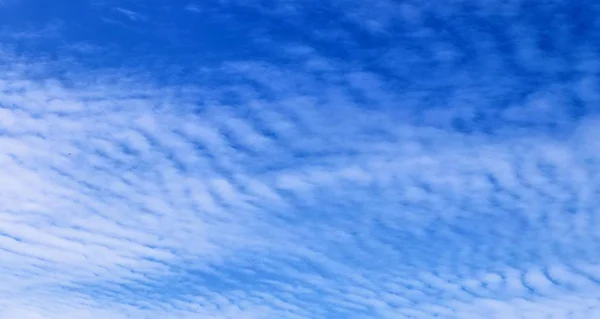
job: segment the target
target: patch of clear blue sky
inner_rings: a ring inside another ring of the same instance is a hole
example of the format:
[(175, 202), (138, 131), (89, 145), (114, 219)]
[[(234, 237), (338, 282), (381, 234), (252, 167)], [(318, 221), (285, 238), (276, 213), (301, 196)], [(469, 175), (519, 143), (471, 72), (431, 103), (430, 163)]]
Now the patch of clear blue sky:
[[(394, 17), (384, 32), (370, 31), (348, 19), (345, 14), (363, 9), (362, 5), (355, 8), (345, 7), (336, 2), (330, 4), (311, 1), (294, 3), (294, 12), (273, 13), (278, 3), (253, 2), (255, 6), (235, 1), (206, 1), (196, 4), (190, 3), (187, 11), (185, 2), (151, 1), (55, 1), (51, 2), (41, 1), (14, 1), (0, 13), (1, 25), (10, 29), (40, 31), (53, 25), (60, 38), (42, 36), (35, 40), (20, 41), (14, 45), (24, 52), (46, 52), (51, 55), (61, 54), (60, 45), (85, 43), (111, 49), (103, 54), (82, 56), (77, 62), (88, 62), (93, 65), (144, 65), (157, 74), (174, 71), (170, 67), (196, 66), (234, 59), (242, 60), (256, 58), (271, 61), (278, 58), (293, 63), (280, 49), (284, 44), (305, 44), (317, 49), (320, 54), (357, 64), (368, 70), (379, 71), (383, 75), (390, 72), (388, 63), (408, 61), (409, 67), (402, 63), (403, 70), (397, 69), (385, 79), (407, 85), (438, 85), (443, 94), (443, 87), (452, 84), (450, 75), (457, 70), (483, 73), (501, 84), (509, 80), (519, 80), (522, 85), (516, 93), (500, 95), (518, 98), (525, 94), (531, 87), (551, 81), (567, 80), (574, 75), (569, 68), (578, 47), (595, 48), (598, 40), (592, 34), (596, 22), (595, 11), (587, 1), (550, 1), (546, 2), (524, 1), (512, 19), (528, 27), (526, 31), (543, 55), (536, 65), (524, 65), (513, 59), (518, 41), (504, 31), (510, 21), (505, 17), (483, 18), (471, 13), (478, 9), (472, 2), (429, 4), (420, 18), (430, 34), (415, 34), (410, 25), (400, 21), (404, 17)], [(435, 53), (431, 43), (438, 40), (448, 41), (454, 45), (458, 56), (445, 60), (432, 58)], [(457, 13), (450, 19), (441, 18), (438, 12), (449, 9)], [(490, 42), (490, 52), (481, 52), (480, 42)], [(502, 61), (493, 65), (489, 55), (492, 51)], [(433, 76), (438, 80), (422, 84)], [(136, 13), (130, 16), (121, 9)], [(540, 67), (545, 62), (553, 66)]]
[[(578, 59), (577, 52), (582, 49), (596, 51), (599, 46), (593, 29), (597, 26), (595, 6), (588, 1), (523, 1), (512, 16), (479, 16), (474, 14), (480, 5), (470, 1), (456, 3), (427, 4), (419, 18), (424, 27), (421, 34), (416, 33), (410, 21), (403, 23), (404, 17), (387, 12), (392, 18), (381, 22), (387, 24), (384, 31), (371, 30), (348, 18), (347, 14), (362, 10), (369, 11), (368, 4), (354, 5), (344, 2), (325, 3), (313, 1), (293, 3), (290, 10), (281, 9), (278, 2), (203, 1), (198, 3), (159, 1), (15, 1), (0, 13), (0, 25), (8, 29), (54, 32), (58, 34), (46, 37), (41, 36), (12, 43), (20, 53), (45, 53), (52, 57), (70, 54), (75, 62), (93, 67), (135, 66), (151, 74), (155, 79), (170, 82), (185, 81), (198, 68), (231, 60), (257, 59), (294, 67), (294, 59), (280, 49), (289, 44), (303, 44), (314, 48), (320, 55), (354, 65), (382, 76), (388, 85), (400, 90), (427, 90), (432, 101), (443, 104), (457, 86), (468, 86), (468, 80), (479, 86), (478, 114), (468, 120), (455, 120), (452, 126), (459, 131), (492, 130), (503, 125), (495, 114), (504, 107), (520, 101), (541, 86), (569, 81), (578, 76), (572, 65)], [(537, 54), (531, 66), (516, 59), (522, 35), (533, 42)], [(566, 115), (575, 120), (591, 110), (575, 96), (568, 96)], [(101, 47), (102, 51), (81, 53), (64, 51), (72, 44), (84, 44)], [(516, 22), (523, 25), (525, 34), (508, 34), (505, 27)], [(546, 129), (555, 130), (566, 123), (539, 123), (532, 120), (522, 125), (543, 125)], [(433, 44), (440, 41), (451, 44), (453, 48), (436, 48)], [(445, 49), (452, 49), (447, 58), (437, 58), (436, 54)], [(454, 10), (447, 19), (438, 13), (446, 10)], [(383, 19), (375, 13), (364, 18)]]

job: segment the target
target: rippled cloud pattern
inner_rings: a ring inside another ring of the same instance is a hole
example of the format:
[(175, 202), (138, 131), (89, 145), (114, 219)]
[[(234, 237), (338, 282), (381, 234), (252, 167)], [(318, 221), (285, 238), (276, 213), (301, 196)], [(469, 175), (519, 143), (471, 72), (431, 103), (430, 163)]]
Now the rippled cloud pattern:
[(406, 1), (227, 0), (185, 1), (88, 0), (84, 1), (0, 0), (0, 319), (134, 319), (151, 318), (198, 319), (403, 318), (600, 319), (600, 5), (595, 1), (472, 0)]

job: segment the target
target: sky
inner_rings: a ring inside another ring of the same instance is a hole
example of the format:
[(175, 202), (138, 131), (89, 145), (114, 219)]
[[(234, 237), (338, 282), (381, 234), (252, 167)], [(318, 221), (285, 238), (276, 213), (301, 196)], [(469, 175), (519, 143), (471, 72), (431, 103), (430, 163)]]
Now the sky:
[(134, 0), (0, 0), (0, 319), (298, 319), (323, 318), (600, 319), (600, 2), (589, 0), (403, 0), (204, 0), (200, 1)]

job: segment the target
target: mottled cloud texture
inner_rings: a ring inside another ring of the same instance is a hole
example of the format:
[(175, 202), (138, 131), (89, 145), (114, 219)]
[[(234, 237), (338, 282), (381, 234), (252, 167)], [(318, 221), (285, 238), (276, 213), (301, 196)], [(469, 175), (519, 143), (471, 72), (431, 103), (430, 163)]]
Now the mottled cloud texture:
[[(230, 1), (179, 4), (100, 1), (89, 8), (102, 26), (124, 30), (112, 41), (76, 38), (73, 17), (47, 22), (65, 32), (42, 36), (45, 28), (2, 26), (0, 60), (0, 319), (243, 318), (528, 318), (600, 319), (600, 154), (598, 6), (594, 1), (413, 1)], [(222, 38), (215, 40), (197, 25), (208, 18)], [(0, 10), (17, 10), (13, 0)]]

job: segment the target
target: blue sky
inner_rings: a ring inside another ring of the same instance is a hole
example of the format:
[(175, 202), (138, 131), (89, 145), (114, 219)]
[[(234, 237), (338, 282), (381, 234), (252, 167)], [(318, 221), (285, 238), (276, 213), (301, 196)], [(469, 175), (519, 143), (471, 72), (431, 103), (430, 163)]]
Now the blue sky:
[(192, 318), (196, 319), (347, 318), (477, 318), (578, 319), (600, 318), (600, 141), (600, 5), (594, 1), (466, 0), (419, 1), (209, 0), (205, 1), (119, 0), (60, 1), (0, 0), (0, 319), (93, 319)]

